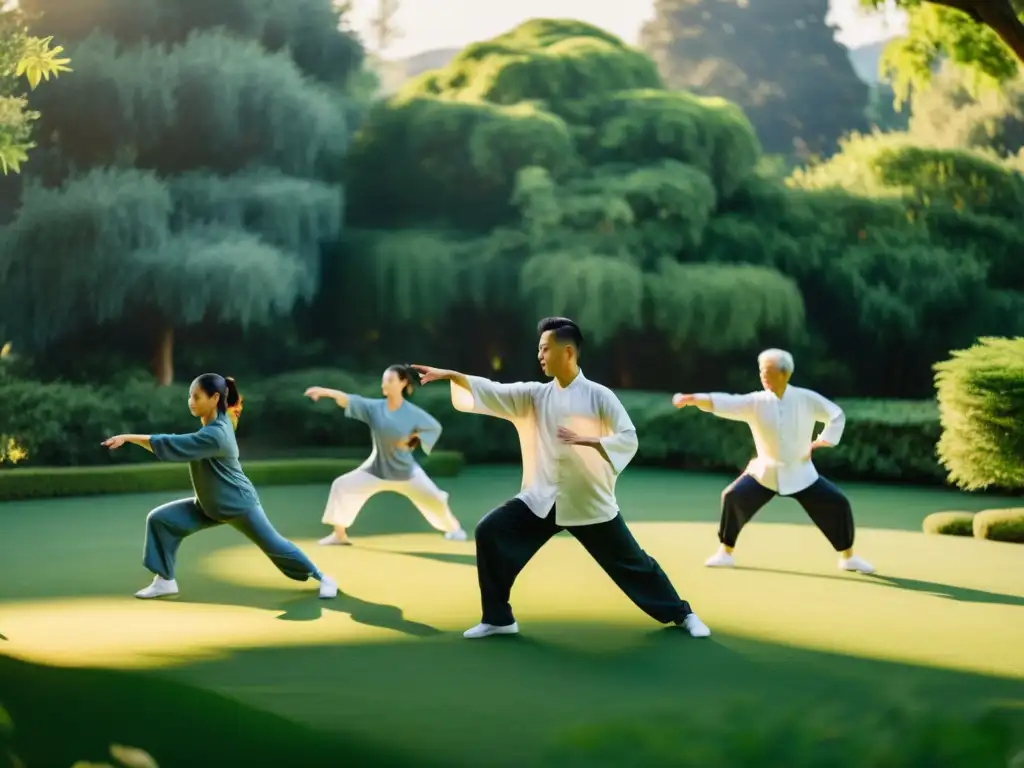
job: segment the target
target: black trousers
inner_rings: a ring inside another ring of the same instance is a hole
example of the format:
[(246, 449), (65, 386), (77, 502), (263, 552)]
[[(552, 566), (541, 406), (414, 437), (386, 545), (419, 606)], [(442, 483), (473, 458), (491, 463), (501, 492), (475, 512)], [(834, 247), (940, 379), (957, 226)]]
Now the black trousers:
[[(519, 573), (546, 542), (563, 529), (555, 521), (555, 508), (543, 519), (536, 516), (522, 500), (512, 499), (491, 511), (478, 523), (475, 533), (478, 577), (482, 604), (482, 623), (505, 627), (515, 621), (509, 600), (512, 586)], [(640, 547), (620, 515), (604, 523), (564, 528), (577, 539), (623, 592), (645, 613), (663, 624), (682, 622), (692, 611), (689, 604), (680, 598), (667, 576), (655, 560)]]
[[(792, 495), (838, 553), (853, 547), (855, 530), (851, 506), (847, 498), (837, 486), (823, 477), (819, 477), (811, 486)], [(743, 474), (722, 492), (722, 510), (719, 532), (719, 541), (726, 546), (733, 548), (742, 529), (764, 505), (777, 495), (747, 474)]]

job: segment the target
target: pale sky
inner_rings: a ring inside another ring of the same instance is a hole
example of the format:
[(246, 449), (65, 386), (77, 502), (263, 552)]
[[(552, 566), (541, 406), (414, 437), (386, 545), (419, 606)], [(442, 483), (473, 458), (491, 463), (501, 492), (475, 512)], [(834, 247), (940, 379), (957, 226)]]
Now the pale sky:
[[(386, 58), (401, 58), (428, 50), (442, 48), (460, 48), (472, 42), (491, 38), (533, 17), (576, 18), (606, 29), (631, 44), (636, 43), (640, 27), (652, 14), (653, 0), (400, 0), (401, 7), (396, 20), (403, 34), (385, 53)], [(890, 37), (903, 31), (903, 18), (897, 13), (869, 16), (860, 11), (858, 0), (832, 0), (830, 20), (838, 29), (837, 40), (851, 47)], [(353, 26), (372, 45), (372, 37), (367, 37), (368, 21), (377, 5), (377, 0), (354, 0)]]

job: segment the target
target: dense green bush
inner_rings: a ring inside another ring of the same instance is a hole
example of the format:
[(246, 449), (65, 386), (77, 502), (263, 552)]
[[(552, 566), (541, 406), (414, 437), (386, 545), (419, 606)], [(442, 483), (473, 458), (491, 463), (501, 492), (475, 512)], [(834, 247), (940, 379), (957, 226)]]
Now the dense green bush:
[(592, 768), (657, 765), (663, 768), (719, 768), (756, 765), (776, 765), (791, 768), (863, 768), (867, 766), (942, 766), (946, 768), (1004, 768), (1020, 748), (1013, 742), (1020, 722), (1006, 711), (992, 710), (973, 717), (954, 716), (926, 707), (888, 705), (857, 713), (843, 712), (833, 706), (815, 706), (792, 711), (787, 707), (770, 713), (751, 705), (727, 707), (713, 706), (668, 717), (649, 717), (633, 722), (580, 726), (567, 731), (552, 749), (560, 767), (569, 768)]
[[(0, 434), (14, 437), (28, 451), (23, 466), (90, 465), (147, 461), (146, 452), (126, 450), (112, 454), (98, 445), (105, 436), (118, 432), (192, 431), (197, 425), (185, 409), (186, 386), (159, 388), (147, 383), (131, 383), (121, 392), (60, 384), (42, 385), (18, 382), (0, 385), (0, 399), (15, 406), (0, 415)], [(253, 382), (239, 381), (246, 405), (237, 431), (244, 458), (286, 458), (320, 448), (320, 455), (355, 457), (370, 452), (367, 427), (344, 416), (344, 411), (331, 403), (312, 403), (302, 395), (307, 386), (322, 385), (369, 396), (381, 396), (377, 376), (356, 377), (338, 370), (307, 370)], [(817, 466), (829, 476), (942, 484), (944, 475), (934, 456), (940, 429), (937, 408), (931, 401), (840, 401), (847, 413), (847, 428), (841, 445), (816, 455)], [(668, 393), (625, 391), (619, 393), (641, 436), (637, 464), (727, 472), (739, 471), (753, 455), (753, 444), (747, 426), (690, 410), (673, 409)], [(459, 451), (473, 462), (519, 462), (519, 445), (512, 425), (502, 420), (470, 416), (453, 411), (447, 384), (433, 384), (417, 391), (413, 400), (433, 414), (445, 428), (438, 448)]]
[(975, 534), (973, 530), (974, 513), (959, 511), (943, 511), (933, 513), (924, 518), (922, 526), (924, 532), (931, 534), (971, 537)]
[(1024, 543), (1024, 508), (1008, 508), (987, 510), (977, 513), (973, 520), (973, 533), (975, 537), (996, 541), (1016, 543)]
[(942, 430), (937, 451), (942, 464), (949, 471), (949, 479), (967, 491), (996, 486), (1005, 489), (1024, 489), (1024, 338), (989, 338), (980, 338), (970, 349), (953, 351), (951, 358), (936, 365), (936, 384)]
[[(142, 493), (172, 491), (186, 491), (191, 488), (187, 466), (180, 463), (152, 463), (127, 466), (53, 467), (13, 469), (0, 473), (0, 501), (20, 499), (45, 498), (123, 493)], [(354, 469), (362, 463), (361, 459), (304, 458), (284, 460), (245, 462), (244, 471), (256, 486), (289, 485), (328, 483), (338, 476)], [(435, 476), (455, 476), (463, 465), (463, 456), (456, 452), (437, 451), (423, 461), (423, 466)]]

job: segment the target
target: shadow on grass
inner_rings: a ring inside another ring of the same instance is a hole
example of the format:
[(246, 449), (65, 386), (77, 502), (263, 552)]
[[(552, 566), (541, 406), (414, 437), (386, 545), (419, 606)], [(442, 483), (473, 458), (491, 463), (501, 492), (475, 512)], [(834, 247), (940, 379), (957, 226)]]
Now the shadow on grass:
[[(1024, 607), (1024, 597), (907, 578), (874, 574), (860, 577), (862, 583), (930, 594), (960, 602), (1005, 605), (1017, 607)], [(755, 572), (833, 580), (849, 580), (851, 576), (825, 574), (782, 569), (736, 566), (735, 569)]]
[(236, 765), (242, 766), (293, 765), (314, 768), (344, 765), (373, 767), (408, 765), (407, 760), (383, 748), (321, 732), (214, 693), (147, 674), (97, 670), (63, 669), (31, 664), (0, 656), (0, 687), (3, 703), (14, 724), (13, 751), (29, 766), (69, 766), (80, 760), (105, 761), (112, 742), (139, 747), (150, 753), (162, 768), (193, 768), (197, 766)]
[[(773, 763), (775, 757), (791, 759), (760, 715), (750, 721), (729, 719), (738, 700), (750, 703), (744, 713), (774, 713), (772, 722), (806, 719), (827, 704), (831, 711), (823, 732), (794, 733), (793, 738), (840, 738), (847, 744), (876, 737), (861, 730), (865, 712), (879, 712), (906, 702), (927, 702), (928, 712), (945, 722), (965, 722), (978, 708), (1000, 700), (1021, 703), (1020, 681), (818, 652), (719, 634), (699, 641), (674, 628), (527, 621), (522, 635), (471, 641), (450, 633), (427, 642), (376, 642), (237, 650), (152, 673), (50, 669), (0, 658), (0, 691), (17, 727), (17, 745), (28, 765), (70, 765), (77, 759), (101, 759), (111, 741), (145, 748), (166, 768), (212, 765), (416, 765), (477, 766), (485, 754), (488, 766), (552, 768), (584, 764), (598, 752), (594, 765), (693, 765), (689, 757), (708, 756), (701, 765), (738, 765), (751, 763), (714, 761), (722, 738), (756, 739), (761, 764), (820, 765), (824, 763)], [(284, 604), (274, 592), (259, 592), (240, 604), (297, 610), (305, 598)], [(851, 758), (827, 763), (832, 768), (863, 768)], [(622, 762), (638, 740), (643, 741), (632, 761)], [(55, 719), (55, 712), (77, 713)]]
[(428, 637), (442, 634), (440, 630), (428, 625), (406, 619), (402, 609), (396, 606), (367, 601), (340, 591), (335, 599), (320, 599), (316, 594), (303, 594), (297, 597), (292, 590), (229, 588), (220, 587), (204, 592), (200, 596), (184, 598), (180, 597), (171, 598), (176, 602), (211, 605), (224, 605), (282, 611), (278, 619), (286, 621), (314, 621), (320, 619), (326, 610), (347, 614), (356, 622), (368, 626), (382, 628), (418, 637)]
[[(675, 762), (595, 762), (601, 765), (743, 765), (739, 762), (688, 762), (685, 756), (712, 751), (731, 727), (736, 738), (758, 731), (763, 765), (788, 764), (774, 761), (772, 734), (756, 722), (730, 720), (728, 728), (716, 718), (729, 718), (738, 700), (751, 703), (744, 712), (774, 713), (773, 722), (807, 717), (827, 706), (830, 714), (821, 731), (793, 737), (840, 738), (848, 745), (875, 737), (860, 730), (865, 713), (895, 708), (912, 714), (920, 701), (935, 722), (965, 721), (997, 700), (1021, 702), (1021, 681), (812, 651), (719, 634), (695, 640), (678, 628), (653, 628), (647, 632), (630, 626), (525, 621), (521, 635), (470, 641), (452, 633), (428, 643), (369, 643), (241, 650), (219, 659), (204, 659), (167, 671), (173, 678), (245, 695), (250, 703), (343, 736), (350, 734), (403, 750), (411, 766), (428, 754), (450, 766), (474, 766), (486, 754), (488, 766), (565, 767), (565, 754), (549, 752), (569, 734), (583, 728), (589, 737), (616, 724), (657, 723), (658, 740), (674, 745)], [(624, 732), (620, 745), (601, 744), (620, 760), (629, 750), (620, 748), (634, 737)], [(852, 759), (829, 763), (830, 768), (864, 768)], [(683, 724), (692, 747), (679, 738)], [(645, 747), (641, 755), (666, 757)], [(577, 757), (593, 755), (586, 747)], [(782, 750), (779, 759), (794, 757)]]
[(476, 568), (476, 559), (475, 555), (471, 555), (452, 553), (418, 552), (420, 551), (402, 551), (400, 554), (448, 564), (462, 565)]

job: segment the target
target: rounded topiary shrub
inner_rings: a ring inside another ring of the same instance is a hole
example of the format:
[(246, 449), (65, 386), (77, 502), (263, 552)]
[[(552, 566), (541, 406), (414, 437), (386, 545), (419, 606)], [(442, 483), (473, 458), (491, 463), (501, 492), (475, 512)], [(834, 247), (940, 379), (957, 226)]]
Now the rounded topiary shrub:
[(943, 511), (928, 515), (923, 522), (923, 532), (933, 534), (970, 537), (974, 535), (974, 513), (959, 511)]
[(973, 525), (973, 535), (977, 538), (982, 538), (996, 541), (1018, 543), (1024, 543), (1024, 508), (1008, 508), (987, 510), (978, 513), (974, 516)]

